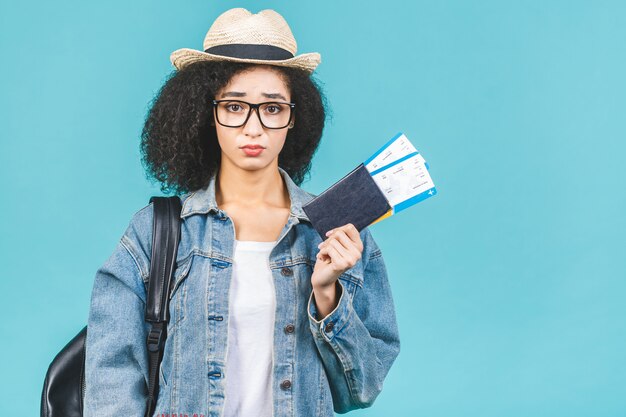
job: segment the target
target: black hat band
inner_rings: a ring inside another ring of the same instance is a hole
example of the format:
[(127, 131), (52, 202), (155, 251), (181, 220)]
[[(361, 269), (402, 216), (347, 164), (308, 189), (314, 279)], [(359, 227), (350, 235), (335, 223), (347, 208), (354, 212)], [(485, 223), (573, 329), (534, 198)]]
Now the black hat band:
[(283, 60), (293, 58), (294, 56), (291, 52), (279, 47), (271, 45), (245, 44), (228, 44), (224, 45), (219, 45), (206, 49), (204, 52), (216, 55), (225, 56), (234, 58), (247, 59), (272, 60)]

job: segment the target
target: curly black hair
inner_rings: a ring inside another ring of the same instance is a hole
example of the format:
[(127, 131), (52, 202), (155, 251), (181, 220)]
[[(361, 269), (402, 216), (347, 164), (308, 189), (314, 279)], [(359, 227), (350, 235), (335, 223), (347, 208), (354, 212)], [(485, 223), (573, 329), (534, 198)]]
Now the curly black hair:
[[(141, 136), (141, 155), (148, 179), (160, 182), (161, 192), (181, 194), (204, 188), (219, 167), (221, 154), (215, 127), (211, 125), (213, 110), (211, 103), (218, 91), (227, 85), (234, 75), (259, 64), (242, 63), (227, 61), (199, 61), (169, 74), (164, 84), (150, 103)], [(312, 75), (300, 69), (288, 67), (271, 66), (282, 74), (295, 106), (295, 125), (287, 134), (286, 140), (278, 158), (278, 165), (285, 170), (296, 184), (300, 185), (309, 173), (312, 159), (321, 139), (328, 106), (320, 84)]]

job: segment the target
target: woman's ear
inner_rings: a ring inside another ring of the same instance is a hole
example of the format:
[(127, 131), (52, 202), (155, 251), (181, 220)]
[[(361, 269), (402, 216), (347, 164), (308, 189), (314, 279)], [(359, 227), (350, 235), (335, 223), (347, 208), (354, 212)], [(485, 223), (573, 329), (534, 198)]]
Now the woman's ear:
[(292, 120), (288, 126), (289, 129), (293, 128), (295, 123), (296, 122)]

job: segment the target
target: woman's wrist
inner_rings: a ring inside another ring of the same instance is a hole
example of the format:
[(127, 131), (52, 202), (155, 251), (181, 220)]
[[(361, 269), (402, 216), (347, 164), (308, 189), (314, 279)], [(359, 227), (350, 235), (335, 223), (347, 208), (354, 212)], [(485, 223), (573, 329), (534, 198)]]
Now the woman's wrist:
[(313, 286), (314, 300), (317, 311), (318, 318), (320, 319), (325, 317), (336, 308), (342, 291), (338, 280), (332, 284), (321, 286)]

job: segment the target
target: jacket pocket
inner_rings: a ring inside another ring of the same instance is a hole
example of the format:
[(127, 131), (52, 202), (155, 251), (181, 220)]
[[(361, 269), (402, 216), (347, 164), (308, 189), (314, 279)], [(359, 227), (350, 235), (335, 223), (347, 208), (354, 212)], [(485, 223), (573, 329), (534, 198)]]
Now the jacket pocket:
[(169, 372), (166, 368), (165, 370), (162, 362), (159, 373), (159, 387), (158, 392), (157, 403), (155, 409), (155, 415), (161, 416), (161, 412), (162, 413), (170, 409), (171, 397), (171, 390), (168, 384), (169, 382)]
[[(164, 366), (163, 362), (162, 362), (159, 368), (159, 386), (162, 387), (167, 387), (168, 383), (167, 380), (164, 375)], [(163, 391), (162, 390), (159, 394), (163, 393)]]
[(171, 286), (169, 296), (169, 311), (168, 336), (172, 333), (175, 328), (185, 317), (186, 305), (186, 286), (185, 284), (190, 271), (194, 256), (192, 253), (180, 263), (176, 268), (172, 285)]
[(363, 279), (357, 275), (347, 272), (343, 272), (339, 277), (339, 279), (350, 296), (353, 298), (357, 290), (363, 286)]

